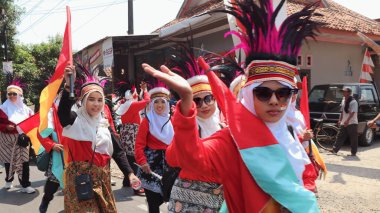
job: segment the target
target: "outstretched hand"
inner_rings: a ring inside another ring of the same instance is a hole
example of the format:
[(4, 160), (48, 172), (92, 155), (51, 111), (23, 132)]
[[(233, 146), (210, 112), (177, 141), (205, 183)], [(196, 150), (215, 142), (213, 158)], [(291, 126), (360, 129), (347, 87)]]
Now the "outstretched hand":
[(192, 101), (193, 97), (191, 88), (187, 81), (185, 79), (178, 75), (170, 71), (166, 66), (162, 65), (160, 68), (161, 71), (155, 69), (149, 65), (144, 63), (142, 67), (146, 73), (147, 73), (153, 77), (158, 79), (163, 82), (173, 90), (180, 96), (182, 102), (180, 108), (182, 114), (186, 116), (188, 115), (190, 110), (192, 106)]

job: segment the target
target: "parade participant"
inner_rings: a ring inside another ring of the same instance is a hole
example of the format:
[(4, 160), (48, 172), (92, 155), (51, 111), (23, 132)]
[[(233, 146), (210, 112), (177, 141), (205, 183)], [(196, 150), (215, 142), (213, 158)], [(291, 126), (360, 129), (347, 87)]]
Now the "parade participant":
[(332, 153), (337, 154), (343, 144), (347, 138), (350, 140), (351, 146), (351, 152), (350, 156), (356, 156), (358, 145), (358, 103), (353, 97), (351, 88), (347, 87), (342, 89), (343, 97), (341, 106), (341, 114), (338, 121), (339, 131), (335, 142), (331, 151)]
[[(293, 135), (298, 138), (299, 142), (303, 145), (310, 159), (313, 164), (313, 170), (304, 172), (304, 184), (305, 188), (309, 189), (310, 191), (317, 192), (316, 179), (318, 178), (320, 171), (325, 176), (327, 173), (327, 169), (325, 165), (324, 161), (320, 154), (318, 149), (312, 140), (314, 136), (313, 131), (307, 128), (306, 122), (304, 117), (301, 111), (296, 108), (297, 93), (292, 96), (290, 107), (286, 115), (287, 117), (287, 124), (291, 126), (293, 131)], [(300, 86), (297, 86), (296, 89), (300, 88)], [(310, 148), (312, 148), (311, 153)]]
[[(291, 134), (286, 123), (286, 112), (289, 107), (291, 95), (295, 92), (293, 88), (296, 68), (296, 59), (304, 38), (315, 36), (314, 29), (319, 25), (311, 19), (314, 13), (315, 7), (308, 6), (286, 19), (279, 30), (275, 27), (275, 19), (285, 0), (281, 1), (279, 6), (274, 12), (271, 0), (259, 0), (256, 6), (256, 1), (246, 0), (237, 2), (232, 6), (227, 6), (227, 11), (222, 10), (233, 15), (243, 24), (244, 28), (234, 34), (239, 35), (242, 42), (239, 46), (244, 50), (246, 56), (245, 67), (247, 82), (242, 89), (242, 99), (240, 103), (236, 103), (236, 99), (226, 86), (211, 72), (207, 73), (214, 95), (221, 110), (226, 112), (226, 119), (228, 127), (217, 132), (210, 137), (202, 140), (199, 139), (196, 122), (196, 113), (191, 89), (184, 79), (172, 72), (164, 65), (159, 72), (147, 64), (143, 64), (144, 71), (164, 82), (181, 96), (181, 100), (178, 104), (173, 120), (173, 124), (176, 133), (172, 146), (175, 147), (180, 167), (198, 175), (202, 175), (216, 178), (223, 184), (225, 201), (229, 212), (278, 212), (286, 210), (293, 212), (320, 212), (314, 193), (303, 187), (303, 173), (306, 167), (312, 166), (303, 147)], [(203, 62), (202, 66), (207, 67)]]
[(246, 78), (244, 74), (237, 76), (231, 83), (229, 87), (231, 91), (236, 97), (240, 102), (241, 98), (241, 90), (244, 85), (246, 81)]
[[(135, 172), (132, 169), (132, 165), (128, 162), (127, 156), (124, 149), (123, 150), (120, 144), (120, 137), (117, 136), (117, 134), (112, 117), (112, 113), (107, 105), (104, 105), (104, 116), (108, 121), (110, 125), (109, 130), (113, 133), (111, 134), (112, 138), (113, 149), (113, 153), (112, 157), (127, 180), (131, 183), (138, 183), (141, 181), (135, 176)], [(112, 179), (111, 182), (112, 184)]]
[(79, 100), (81, 101), (81, 105), (76, 112), (71, 111), (71, 107), (76, 101), (69, 99), (69, 88), (70, 76), (75, 77), (76, 72), (73, 66), (67, 66), (64, 75), (66, 83), (62, 95), (58, 109), (58, 116), (63, 128), (63, 143), (68, 152), (68, 163), (66, 166), (65, 176), (66, 184), (64, 190), (64, 194), (65, 212), (116, 212), (116, 206), (114, 197), (112, 193), (110, 178), (111, 179), (109, 162), (113, 152), (111, 133), (108, 128), (109, 124), (108, 120), (102, 114), (105, 102), (103, 89), (104, 83), (101, 78), (94, 74), (88, 72), (86, 81), (81, 87)]
[[(64, 159), (63, 154), (64, 146), (60, 143), (62, 140), (62, 127), (59, 121), (57, 111), (57, 107), (62, 93), (61, 91), (53, 104), (53, 107), (49, 110), (48, 119), (48, 128), (52, 130), (50, 135), (44, 138), (39, 134), (37, 135), (40, 142), (46, 152), (50, 153), (50, 157), (48, 167), (45, 173), (45, 175), (47, 178), (44, 189), (44, 194), (41, 201), (39, 208), (40, 213), (44, 213), (47, 212), (48, 205), (54, 197), (54, 195), (58, 190), (60, 186), (63, 188), (63, 179)], [(58, 155), (57, 157), (53, 155)]]
[(0, 162), (4, 163), (6, 174), (5, 182), (6, 181), (4, 189), (9, 189), (13, 187), (12, 183), (14, 179), (14, 174), (16, 171), (20, 183), (22, 187), (22, 192), (30, 194), (36, 191), (32, 188), (29, 179), (30, 172), (29, 167), (29, 146), (28, 137), (24, 134), (19, 134), (15, 126), (35, 113), (23, 103), (23, 91), (18, 81), (13, 81), (7, 88), (7, 99), (0, 107)]
[[(199, 138), (207, 138), (222, 128), (220, 120), (220, 112), (217, 107), (215, 100), (212, 94), (210, 85), (207, 77), (199, 66), (193, 53), (190, 49), (184, 47), (183, 49), (178, 49), (178, 54), (172, 56), (169, 63), (173, 71), (185, 78), (191, 87), (193, 95), (193, 99), (196, 104), (197, 114), (196, 118), (198, 127)], [(178, 177), (175, 182), (171, 192), (168, 208), (169, 212), (218, 212), (223, 202), (223, 192), (221, 184), (216, 182), (216, 178), (194, 175), (186, 169), (182, 169)], [(177, 156), (176, 150), (170, 145), (167, 150), (166, 155), (168, 164), (173, 167), (178, 167)]]
[(136, 139), (135, 150), (135, 156), (137, 164), (141, 166), (141, 169), (139, 169), (137, 175), (140, 179), (147, 199), (148, 207), (150, 213), (159, 213), (159, 208), (163, 201), (162, 190), (160, 180), (150, 172), (153, 172), (161, 176), (162, 176), (166, 168), (165, 151), (168, 146), (171, 142), (174, 136), (174, 132), (170, 117), (169, 97), (170, 93), (167, 89), (161, 86), (157, 86), (149, 91), (150, 101), (148, 110), (145, 117), (140, 124)]
[[(125, 91), (125, 102), (118, 107), (116, 111), (117, 115), (121, 116), (121, 120), (120, 137), (121, 145), (127, 156), (129, 164), (130, 164), (134, 172), (137, 173), (137, 167), (135, 164), (135, 159), (134, 155), (136, 136), (141, 120), (140, 115), (140, 111), (144, 109), (149, 102), (149, 95), (147, 89), (146, 82), (141, 82), (140, 87), (144, 94), (144, 100), (138, 101), (137, 93), (135, 87), (132, 88), (132, 91), (130, 90)], [(123, 186), (129, 186), (130, 184), (128, 179), (124, 178), (123, 182)], [(144, 192), (142, 188), (139, 190), (134, 190), (134, 194), (139, 194)]]

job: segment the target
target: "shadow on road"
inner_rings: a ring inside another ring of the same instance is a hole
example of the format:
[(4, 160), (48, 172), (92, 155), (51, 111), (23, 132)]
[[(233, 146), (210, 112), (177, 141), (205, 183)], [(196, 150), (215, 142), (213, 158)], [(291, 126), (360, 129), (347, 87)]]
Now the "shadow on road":
[(329, 182), (332, 183), (337, 183), (344, 184), (347, 182), (343, 179), (342, 174), (343, 173), (339, 173), (333, 176), (331, 181)]
[(134, 200), (130, 197), (134, 195), (133, 190), (131, 188), (127, 188), (123, 187), (125, 188), (121, 188), (119, 189), (113, 190), (113, 192), (115, 199), (116, 203), (117, 202), (129, 201)]
[[(380, 169), (366, 168), (354, 166), (345, 165), (341, 165), (331, 164), (327, 163), (326, 165), (329, 171), (339, 173), (339, 175), (344, 174), (360, 177), (361, 177), (378, 180), (380, 177)], [(349, 157), (353, 159), (355, 158), (351, 157)], [(334, 178), (332, 179), (335, 179), (335, 175)]]
[(7, 190), (3, 188), (3, 189), (0, 190), (0, 203), (5, 204), (17, 206), (20, 206), (33, 201), (33, 200), (39, 196), (40, 193), (37, 189), (35, 193), (31, 194), (22, 193), (20, 190), (22, 189), (20, 188), (13, 188), (9, 190)]

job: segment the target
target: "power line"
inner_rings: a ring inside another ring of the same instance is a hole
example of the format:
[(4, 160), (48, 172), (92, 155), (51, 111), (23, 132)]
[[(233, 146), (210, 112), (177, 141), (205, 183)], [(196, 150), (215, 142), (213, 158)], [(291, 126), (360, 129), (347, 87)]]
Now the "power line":
[(32, 13), (44, 0), (41, 0), (35, 4), (30, 10), (23, 15), (25, 17)]
[[(91, 6), (83, 7), (75, 7), (71, 8), (71, 11), (77, 11), (93, 9), (109, 6), (113, 5), (122, 4), (126, 3), (127, 1), (128, 0), (124, 0), (122, 1), (113, 3), (101, 4)], [(30, 14), (33, 15), (37, 15), (46, 14), (48, 10), (41, 10), (39, 11), (35, 11), (37, 12)], [(64, 13), (65, 11), (65, 9), (58, 9), (53, 12), (51, 12), (52, 14), (59, 13)]]
[[(25, 29), (21, 32), (18, 34), (20, 35), (28, 31), (33, 28), (33, 27), (41, 22), (51, 14), (52, 13), (47, 13), (47, 14), (41, 17), (30, 25), (30, 26)], [(67, 1), (68, 0), (64, 0), (59, 2), (49, 11), (51, 11), (58, 7), (59, 6), (63, 3)]]
[(102, 13), (106, 10), (113, 5), (115, 4), (112, 4), (116, 2), (116, 0), (113, 2), (113, 3), (104, 8), (95, 15), (93, 16), (84, 23), (78, 27), (72, 32), (75, 33), (81, 28), (91, 22), (96, 17)]

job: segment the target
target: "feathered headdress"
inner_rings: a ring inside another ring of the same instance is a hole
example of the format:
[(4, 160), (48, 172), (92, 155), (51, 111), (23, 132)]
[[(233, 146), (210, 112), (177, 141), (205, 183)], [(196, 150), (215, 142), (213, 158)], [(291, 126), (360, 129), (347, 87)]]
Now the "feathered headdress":
[(100, 91), (104, 94), (104, 87), (109, 78), (110, 77), (98, 76), (100, 69), (98, 65), (95, 66), (91, 69), (87, 69), (86, 66), (76, 62), (76, 64), (75, 62), (77, 74), (77, 78), (75, 83), (80, 86), (80, 97), (83, 98), (83, 96), (87, 94), (88, 92), (92, 90), (96, 90)]
[(245, 68), (245, 72), (248, 76), (246, 85), (263, 80), (283, 80), (294, 86), (294, 79), (296, 68), (296, 60), (304, 39), (308, 37), (315, 38), (317, 27), (323, 25), (311, 19), (314, 16), (321, 16), (315, 12), (316, 4), (305, 6), (302, 10), (287, 17), (281, 25), (279, 29), (276, 28), (275, 21), (280, 10), (286, 0), (281, 1), (278, 7), (274, 10), (271, 0), (260, 0), (256, 1), (250, 0), (239, 0), (224, 9), (211, 11), (210, 13), (221, 12), (227, 13), (232, 15), (240, 22), (244, 29), (240, 31), (230, 31), (225, 36), (231, 35), (236, 36), (240, 39), (241, 43), (234, 47), (233, 51), (238, 49), (242, 49), (246, 55)]
[(20, 78), (14, 77), (16, 76), (12, 73), (8, 72), (6, 74), (6, 81), (8, 86), (7, 87), (7, 92), (15, 92), (21, 95), (23, 95), (23, 87), (24, 89), (26, 85), (22, 83)]
[(211, 92), (211, 88), (204, 70), (199, 66), (196, 58), (192, 50), (186, 46), (180, 45), (176, 50), (176, 54), (171, 55), (167, 63), (169, 68), (174, 72), (180, 75), (187, 80), (191, 87), (194, 95), (198, 94), (202, 92)]
[(155, 78), (150, 77), (143, 81), (145, 81), (146, 82), (149, 89), (148, 93), (150, 97), (150, 99), (153, 99), (157, 97), (161, 97), (167, 99), (169, 99), (170, 92), (167, 86), (167, 85)]

